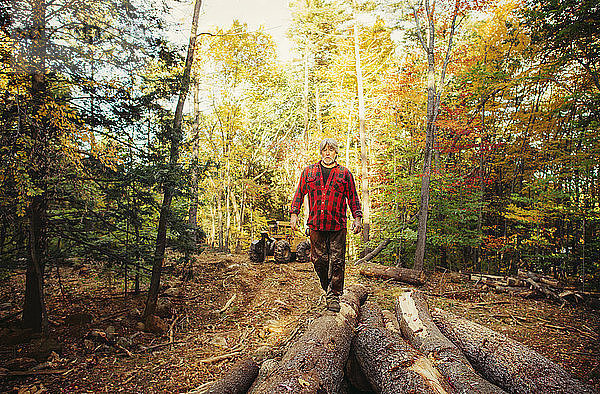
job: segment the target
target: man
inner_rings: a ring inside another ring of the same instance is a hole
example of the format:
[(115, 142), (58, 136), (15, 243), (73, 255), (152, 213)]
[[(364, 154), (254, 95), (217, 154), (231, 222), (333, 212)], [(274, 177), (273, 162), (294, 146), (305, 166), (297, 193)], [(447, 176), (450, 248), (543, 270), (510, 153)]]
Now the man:
[(335, 139), (327, 138), (320, 142), (319, 149), (321, 157), (320, 162), (310, 165), (303, 170), (291, 207), (291, 226), (294, 231), (298, 228), (298, 216), (305, 194), (308, 194), (309, 215), (307, 224), (310, 230), (311, 252), (311, 260), (326, 296), (327, 309), (334, 312), (339, 312), (340, 308), (339, 296), (343, 293), (346, 240), (346, 219), (347, 205), (349, 205), (354, 219), (352, 229), (354, 233), (359, 233), (362, 228), (362, 213), (359, 199), (353, 177), (349, 170), (336, 162), (339, 152), (339, 148)]

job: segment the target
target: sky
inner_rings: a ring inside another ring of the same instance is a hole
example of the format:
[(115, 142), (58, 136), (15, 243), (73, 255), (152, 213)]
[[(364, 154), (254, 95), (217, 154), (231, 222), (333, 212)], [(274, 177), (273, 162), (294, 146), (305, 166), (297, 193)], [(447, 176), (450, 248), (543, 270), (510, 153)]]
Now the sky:
[[(214, 31), (217, 26), (225, 28), (229, 27), (235, 19), (247, 24), (250, 31), (257, 30), (262, 26), (266, 32), (272, 36), (276, 43), (280, 61), (286, 62), (292, 59), (291, 44), (286, 34), (291, 22), (291, 15), (287, 0), (203, 0), (199, 21), (198, 32)], [(192, 15), (194, 0), (188, 0), (180, 3), (172, 2), (173, 10), (168, 20), (172, 26), (170, 30), (170, 38), (179, 44), (187, 44), (191, 27)]]

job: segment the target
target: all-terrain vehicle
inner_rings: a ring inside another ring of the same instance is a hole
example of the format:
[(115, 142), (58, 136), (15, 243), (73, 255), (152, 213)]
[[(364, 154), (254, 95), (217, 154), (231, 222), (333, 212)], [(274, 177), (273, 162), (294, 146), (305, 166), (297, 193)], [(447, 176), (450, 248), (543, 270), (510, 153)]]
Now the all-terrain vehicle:
[(301, 231), (292, 231), (290, 222), (271, 220), (267, 222), (269, 231), (265, 231), (261, 232), (261, 238), (251, 242), (249, 250), (249, 257), (252, 262), (258, 263), (266, 261), (269, 256), (273, 256), (276, 263), (288, 263), (295, 260), (299, 262), (309, 262), (310, 243), (306, 236), (303, 235)]

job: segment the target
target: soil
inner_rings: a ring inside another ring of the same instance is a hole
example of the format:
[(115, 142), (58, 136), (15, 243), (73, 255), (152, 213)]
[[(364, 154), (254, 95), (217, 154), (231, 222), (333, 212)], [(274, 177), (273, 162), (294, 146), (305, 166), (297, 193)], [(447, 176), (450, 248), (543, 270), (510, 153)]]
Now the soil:
[[(141, 330), (140, 317), (146, 294), (123, 293), (123, 283), (107, 276), (101, 264), (72, 264), (48, 273), (46, 281), (46, 300), (50, 324), (48, 337), (41, 337), (18, 329), (18, 312), (23, 303), (24, 272), (16, 271), (0, 282), (0, 391), (17, 393), (108, 392), (152, 393), (157, 392), (187, 392), (223, 376), (232, 364), (245, 356), (268, 357), (276, 356), (324, 310), (324, 302), (317, 278), (309, 263), (276, 264), (272, 262), (253, 265), (246, 256), (203, 253), (195, 258), (193, 279), (183, 281), (184, 271), (176, 262), (178, 257), (171, 255), (162, 278), (161, 316), (153, 326), (154, 333)], [(560, 306), (545, 300), (534, 300), (483, 291), (470, 282), (442, 273), (435, 273), (421, 290), (427, 293), (430, 304), (466, 317), (525, 344), (566, 368), (572, 375), (593, 385), (600, 391), (600, 313), (580, 306)], [(360, 276), (357, 268), (347, 264), (346, 283), (363, 283), (372, 290), (372, 297), (384, 308), (393, 310), (394, 297), (412, 286)]]

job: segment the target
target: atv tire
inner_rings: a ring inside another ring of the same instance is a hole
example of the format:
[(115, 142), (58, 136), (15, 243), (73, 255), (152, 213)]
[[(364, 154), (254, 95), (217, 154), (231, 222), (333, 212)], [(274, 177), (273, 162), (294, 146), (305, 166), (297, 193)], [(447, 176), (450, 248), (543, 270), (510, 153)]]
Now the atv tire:
[(310, 241), (306, 240), (298, 244), (296, 250), (296, 258), (297, 262), (304, 263), (309, 262), (310, 260)]
[(274, 252), (274, 258), (275, 262), (281, 264), (290, 262), (292, 257), (291, 248), (289, 242), (282, 240), (280, 240), (275, 243)]
[(250, 244), (249, 253), (249, 258), (251, 262), (256, 263), (262, 263), (264, 260), (264, 242), (261, 242), (261, 240), (256, 240), (258, 241), (255, 241)]

